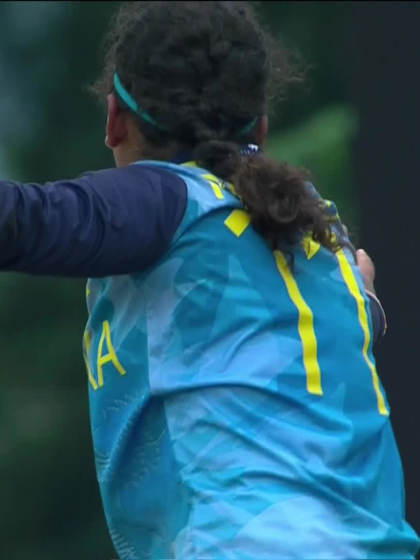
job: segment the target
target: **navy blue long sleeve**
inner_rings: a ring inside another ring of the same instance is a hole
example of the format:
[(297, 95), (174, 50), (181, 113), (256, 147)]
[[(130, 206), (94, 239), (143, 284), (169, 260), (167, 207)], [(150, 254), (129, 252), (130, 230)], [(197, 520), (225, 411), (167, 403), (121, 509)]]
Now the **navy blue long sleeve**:
[[(115, 168), (88, 173), (76, 179), (51, 182), (44, 185), (0, 181), (0, 270), (54, 276), (79, 277), (97, 277), (131, 273), (142, 270), (157, 260), (169, 246), (173, 236), (185, 212), (187, 197), (186, 185), (176, 174), (154, 167), (130, 165), (122, 168)], [(375, 342), (383, 334), (385, 323), (383, 310), (375, 298), (370, 298)]]
[(185, 183), (176, 175), (167, 171), (145, 166), (130, 165), (126, 167), (110, 169), (88, 173), (77, 179), (53, 182), (42, 185), (0, 181), (0, 266), (2, 270), (16, 271), (38, 274), (74, 277), (96, 277), (128, 273), (142, 270), (161, 256), (169, 245), (185, 211), (187, 195)]

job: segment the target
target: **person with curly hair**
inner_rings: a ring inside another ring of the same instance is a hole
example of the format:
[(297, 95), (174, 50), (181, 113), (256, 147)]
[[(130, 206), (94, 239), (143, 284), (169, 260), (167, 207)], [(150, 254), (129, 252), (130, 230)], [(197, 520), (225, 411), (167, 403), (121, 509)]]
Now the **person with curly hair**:
[(276, 43), (260, 24), (249, 2), (143, 2), (122, 4), (109, 33), (104, 70), (93, 89), (107, 104), (106, 145), (113, 151), (116, 167), (87, 173), (78, 178), (39, 185), (0, 181), (0, 269), (50, 275), (88, 277), (87, 298), (89, 317), (83, 339), (88, 378), (92, 432), (97, 473), (107, 524), (120, 560), (158, 559), (269, 560), (284, 558), (414, 559), (419, 539), (405, 519), (402, 468), (389, 417), (390, 408), (376, 370), (372, 344), (385, 330), (385, 316), (374, 291), (374, 267), (366, 252), (354, 250), (333, 203), (323, 200), (302, 170), (269, 158), (264, 152), (270, 101), (283, 96), (287, 86), (302, 79), (289, 52)]

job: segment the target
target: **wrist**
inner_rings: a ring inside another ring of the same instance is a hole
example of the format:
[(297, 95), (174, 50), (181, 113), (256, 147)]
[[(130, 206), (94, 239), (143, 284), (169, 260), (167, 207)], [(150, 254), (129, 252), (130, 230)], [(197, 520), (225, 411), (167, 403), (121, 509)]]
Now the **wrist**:
[(380, 309), (382, 315), (383, 321), (383, 325), (382, 336), (386, 334), (387, 328), (388, 328), (386, 315), (383, 307), (379, 299), (374, 291), (367, 288), (365, 288), (365, 291), (367, 295), (375, 301), (378, 305)]

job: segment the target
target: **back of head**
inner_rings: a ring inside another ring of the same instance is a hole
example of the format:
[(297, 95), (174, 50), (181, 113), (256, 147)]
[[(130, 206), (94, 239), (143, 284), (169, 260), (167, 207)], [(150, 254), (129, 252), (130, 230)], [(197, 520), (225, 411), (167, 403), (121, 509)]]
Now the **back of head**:
[(258, 22), (250, 2), (172, 2), (148, 1), (123, 4), (109, 34), (105, 68), (95, 87), (96, 92), (102, 97), (111, 92), (115, 93), (121, 108), (130, 110), (125, 100), (115, 90), (115, 75), (137, 105), (136, 123), (146, 142), (145, 158), (166, 159), (173, 150), (193, 152), (198, 163), (222, 179), (232, 181), (245, 207), (250, 213), (254, 227), (276, 248), (281, 241), (295, 242), (303, 233), (310, 231), (315, 239), (330, 248), (335, 248), (331, 237), (330, 220), (325, 208), (306, 185), (307, 172), (270, 160), (262, 152), (241, 157), (240, 146), (249, 142), (256, 143), (259, 122), (269, 109), (269, 100), (282, 95), (288, 85), (301, 79), (287, 51), (279, 46)]

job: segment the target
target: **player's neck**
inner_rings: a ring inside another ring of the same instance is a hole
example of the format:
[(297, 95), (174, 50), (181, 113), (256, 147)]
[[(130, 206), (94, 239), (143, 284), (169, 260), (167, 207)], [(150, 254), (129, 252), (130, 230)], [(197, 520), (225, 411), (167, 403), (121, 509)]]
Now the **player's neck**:
[(124, 167), (142, 159), (141, 154), (137, 151), (132, 150), (114, 149), (113, 151), (114, 159), (116, 167)]
[(138, 161), (147, 160), (172, 161), (177, 154), (179, 153), (180, 149), (175, 143), (171, 143), (163, 147), (151, 147), (144, 143), (136, 142), (123, 142), (113, 149), (114, 160), (117, 167), (121, 167), (129, 165)]

